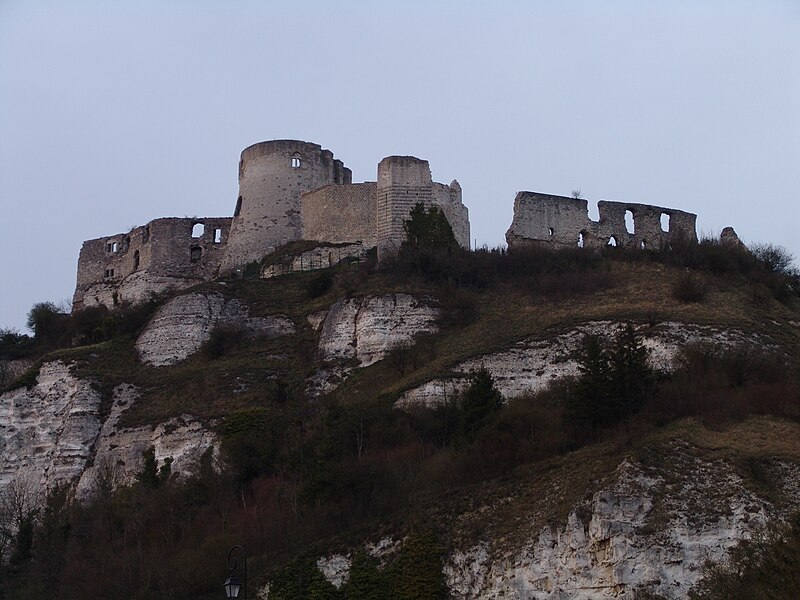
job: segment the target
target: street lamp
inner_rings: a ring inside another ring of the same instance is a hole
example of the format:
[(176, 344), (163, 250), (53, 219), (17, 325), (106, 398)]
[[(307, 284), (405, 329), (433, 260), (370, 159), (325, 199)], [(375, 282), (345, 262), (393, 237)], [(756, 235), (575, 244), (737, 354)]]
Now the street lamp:
[[(246, 553), (242, 546), (237, 544), (232, 547), (229, 552), (227, 561), (229, 572), (229, 576), (224, 583), (224, 587), (226, 598), (232, 598), (237, 599), (241, 597), (246, 600), (247, 596), (246, 589), (247, 574), (246, 559)], [(244, 579), (243, 583), (235, 574), (238, 566), (238, 560), (233, 554), (238, 551), (240, 553), (243, 563), (243, 571)], [(240, 596), (240, 591), (243, 594)]]

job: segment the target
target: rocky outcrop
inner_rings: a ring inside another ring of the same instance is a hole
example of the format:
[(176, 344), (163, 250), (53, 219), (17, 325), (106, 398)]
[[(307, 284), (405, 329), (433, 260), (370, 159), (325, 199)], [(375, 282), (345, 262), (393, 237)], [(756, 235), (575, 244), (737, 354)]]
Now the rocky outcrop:
[(191, 293), (174, 298), (158, 310), (136, 342), (136, 348), (142, 361), (154, 366), (164, 366), (174, 364), (184, 360), (199, 350), (202, 345), (209, 339), (214, 328), (219, 325), (227, 325), (241, 330), (242, 335), (251, 336), (277, 337), (294, 333), (295, 327), (291, 320), (283, 316), (259, 317), (250, 317), (247, 307), (237, 299), (228, 298), (219, 293)]
[[(508, 350), (482, 356), (459, 363), (453, 369), (452, 377), (433, 380), (405, 392), (396, 403), (396, 408), (409, 409), (416, 406), (434, 406), (441, 404), (466, 387), (470, 373), (481, 368), (488, 369), (495, 381), (495, 385), (506, 399), (540, 391), (557, 379), (578, 375), (578, 364), (575, 355), (586, 335), (596, 335), (612, 337), (620, 332), (625, 324), (608, 321), (596, 321), (583, 324), (564, 334), (546, 339), (525, 340), (516, 344)], [(672, 361), (679, 349), (687, 344), (703, 342), (726, 345), (748, 342), (750, 338), (740, 331), (674, 322), (665, 322), (651, 328), (642, 327), (643, 343), (649, 350), (651, 364), (654, 368), (665, 371), (671, 369)]]
[(330, 268), (344, 261), (351, 262), (362, 262), (366, 259), (367, 250), (361, 242), (349, 244), (323, 244), (310, 250), (284, 256), (280, 261), (263, 266), (260, 277), (266, 279), (291, 273)]
[(94, 283), (86, 288), (81, 297), (81, 307), (104, 306), (112, 308), (120, 304), (136, 304), (147, 301), (156, 294), (165, 294), (182, 290), (204, 282), (202, 278), (176, 277), (170, 277), (151, 273), (147, 271), (137, 271), (124, 278), (120, 283), (111, 282)]
[(78, 483), (78, 496), (84, 498), (91, 494), (98, 477), (112, 477), (115, 484), (130, 483), (143, 466), (143, 450), (153, 447), (159, 466), (170, 460), (172, 473), (186, 475), (194, 470), (204, 452), (209, 448), (215, 449), (217, 442), (215, 435), (189, 414), (174, 418), (155, 427), (121, 428), (117, 424), (122, 413), (134, 403), (138, 393), (132, 385), (121, 384), (114, 390), (111, 410), (105, 420), (101, 413), (102, 397), (90, 382), (74, 376), (67, 365), (61, 361), (43, 363), (34, 386), (6, 392), (0, 396), (0, 490), (17, 478), (21, 478), (40, 494), (57, 485)]
[[(468, 549), (453, 553), (445, 570), (453, 598), (526, 598), (538, 600), (572, 599), (633, 598), (636, 590), (641, 588), (668, 598), (684, 598), (701, 577), (703, 565), (722, 561), (733, 546), (761, 530), (772, 520), (780, 518), (780, 511), (750, 491), (729, 464), (697, 458), (680, 442), (673, 447), (676, 468), (663, 470), (647, 469), (628, 459), (620, 464), (615, 481), (608, 487), (595, 493), (588, 507), (575, 507), (563, 524), (557, 527), (547, 526), (533, 532), (527, 543), (514, 550), (499, 550), (497, 540), (486, 540)], [(779, 466), (785, 470), (784, 492), (791, 492), (798, 479), (796, 466)], [(795, 492), (792, 502), (800, 500)]]
[(401, 345), (413, 343), (414, 337), (422, 333), (432, 333), (438, 331), (436, 321), (439, 315), (439, 309), (413, 296), (406, 294), (389, 294), (385, 295), (343, 299), (331, 307), (323, 323), (319, 344), (319, 355), (322, 360), (357, 360), (361, 368), (379, 361), (392, 349)]
[(120, 428), (118, 424), (120, 417), (136, 400), (138, 392), (134, 386), (123, 384), (114, 389), (112, 406), (98, 437), (92, 464), (82, 473), (77, 488), (78, 498), (85, 498), (91, 495), (99, 478), (111, 477), (115, 484), (131, 484), (143, 466), (143, 453), (152, 446), (158, 468), (169, 462), (172, 474), (189, 475), (195, 472), (204, 453), (209, 449), (216, 453), (218, 446), (215, 434), (189, 414), (176, 417), (155, 427)]
[[(561, 524), (538, 525), (535, 511), (518, 515), (513, 538), (484, 532), (484, 538), (449, 553), (443, 570), (452, 599), (596, 600), (617, 598), (633, 600), (642, 591), (672, 599), (686, 598), (691, 588), (702, 578), (704, 565), (723, 561), (733, 547), (759, 533), (771, 523), (778, 522), (800, 504), (800, 469), (793, 463), (774, 461), (770, 474), (785, 500), (779, 508), (750, 490), (731, 463), (707, 457), (706, 451), (677, 438), (657, 449), (671, 459), (648, 466), (631, 457), (621, 460), (609, 483), (594, 492), (588, 500), (575, 505)], [(352, 554), (334, 554), (317, 560), (319, 571), (337, 588), (348, 581)], [(482, 505), (474, 514), (492, 513), (498, 507)], [(473, 532), (482, 530), (468, 523), (469, 517), (462, 525)], [(547, 493), (560, 496), (557, 483)], [(367, 544), (369, 554), (380, 555)], [(500, 504), (514, 500), (502, 497)]]
[(101, 396), (88, 382), (74, 377), (65, 363), (58, 361), (42, 365), (35, 385), (29, 389), (23, 387), (3, 394), (0, 398), (0, 488), (21, 474), (39, 489), (45, 489), (57, 484), (68, 483), (79, 477), (93, 454), (93, 447), (101, 426), (100, 418)]

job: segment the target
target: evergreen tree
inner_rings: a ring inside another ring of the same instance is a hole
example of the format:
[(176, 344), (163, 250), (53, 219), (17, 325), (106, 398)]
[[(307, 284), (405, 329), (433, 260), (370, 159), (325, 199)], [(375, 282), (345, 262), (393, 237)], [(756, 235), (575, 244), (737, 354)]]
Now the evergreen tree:
[(605, 349), (599, 336), (587, 336), (578, 355), (579, 376), (574, 393), (567, 401), (565, 406), (567, 417), (580, 424), (596, 427), (618, 422), (641, 408), (654, 383), (654, 374), (648, 363), (648, 352), (636, 335), (632, 325), (628, 324), (614, 341), (610, 350)]
[(487, 369), (482, 368), (472, 373), (469, 387), (464, 391), (461, 400), (459, 423), (459, 433), (468, 440), (472, 440), (491, 415), (498, 411), (502, 406), (503, 400), (502, 396), (495, 386), (494, 380)]
[(404, 229), (406, 236), (405, 245), (415, 248), (438, 249), (456, 248), (457, 243), (451, 227), (440, 207), (432, 206), (426, 210), (425, 206), (421, 203), (417, 203), (410, 211), (408, 220), (404, 221)]
[(391, 568), (392, 582), (392, 595), (388, 597), (394, 600), (438, 600), (447, 598), (448, 594), (443, 568), (444, 560), (444, 549), (439, 543), (435, 535), (431, 532), (411, 533), (405, 541), (399, 556)]
[(363, 549), (359, 549), (354, 555), (351, 564), (349, 579), (345, 589), (347, 600), (367, 600), (390, 598), (389, 583), (384, 573), (379, 570), (378, 560), (371, 556)]

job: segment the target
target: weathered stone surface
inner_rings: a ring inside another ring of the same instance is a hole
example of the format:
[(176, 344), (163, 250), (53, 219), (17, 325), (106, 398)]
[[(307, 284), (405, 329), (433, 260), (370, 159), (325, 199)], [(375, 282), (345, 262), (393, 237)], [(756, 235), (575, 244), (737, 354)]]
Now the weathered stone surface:
[[(671, 458), (670, 463), (645, 466), (630, 457), (622, 460), (609, 483), (593, 493), (590, 500), (575, 505), (564, 522), (556, 525), (533, 525), (539, 518), (535, 511), (521, 516), (513, 541), (501, 537), (482, 539), (470, 546), (452, 550), (443, 568), (451, 598), (462, 599), (595, 600), (618, 598), (633, 600), (642, 589), (671, 599), (687, 598), (689, 590), (700, 580), (706, 562), (719, 563), (734, 546), (794, 511), (800, 502), (800, 468), (793, 463), (775, 462), (773, 476), (786, 500), (779, 508), (748, 489), (732, 464), (710, 458), (678, 438), (663, 449)], [(338, 587), (349, 579), (350, 554), (335, 554), (319, 559), (316, 565), (328, 580)], [(395, 554), (403, 542), (387, 539), (366, 548), (374, 557), (383, 555), (380, 546)], [(482, 506), (476, 513), (492, 511), (494, 506)], [(560, 495), (557, 484), (550, 493)], [(503, 497), (496, 502), (503, 503), (511, 500)], [(268, 588), (260, 590), (267, 599)]]
[(357, 360), (363, 368), (383, 358), (388, 351), (402, 344), (412, 343), (415, 336), (422, 333), (432, 333), (438, 330), (435, 322), (439, 315), (439, 309), (408, 294), (390, 294), (381, 296), (371, 296), (341, 300), (332, 306), (327, 315), (320, 335), (319, 354), (323, 360)]
[(249, 317), (247, 307), (237, 299), (227, 298), (221, 294), (211, 293), (190, 293), (173, 299), (159, 309), (136, 342), (136, 348), (142, 361), (155, 366), (163, 366), (177, 363), (195, 353), (209, 338), (216, 325), (228, 325), (242, 329), (242, 335), (254, 335), (270, 337), (277, 337), (294, 333), (295, 327), (291, 320), (284, 316), (260, 317)]
[(206, 281), (217, 274), (228, 235), (231, 218), (166, 218), (156, 219), (127, 233), (121, 233), (84, 242), (79, 257), (76, 289), (73, 299), (73, 310), (101, 304), (111, 308), (122, 302), (137, 303), (173, 289), (179, 290)]
[(343, 261), (352, 261), (359, 262), (365, 260), (368, 248), (360, 243), (352, 243), (350, 244), (323, 244), (311, 250), (287, 256), (285, 260), (275, 264), (269, 264), (262, 269), (260, 276), (266, 279), (291, 273), (323, 269), (335, 266)]
[(152, 446), (159, 469), (171, 458), (170, 470), (174, 475), (184, 476), (195, 473), (203, 454), (210, 448), (216, 454), (218, 450), (218, 442), (214, 433), (190, 415), (181, 415), (155, 427), (120, 428), (118, 422), (123, 413), (136, 401), (138, 393), (135, 387), (127, 384), (122, 384), (114, 389), (114, 397), (111, 410), (101, 429), (95, 448), (92, 464), (82, 474), (77, 486), (77, 494), (79, 498), (89, 497), (95, 488), (98, 477), (112, 477), (117, 484), (131, 484), (143, 466), (143, 452)]
[[(574, 356), (587, 334), (612, 337), (622, 330), (624, 324), (607, 321), (586, 322), (565, 334), (542, 340), (525, 340), (504, 351), (482, 356), (462, 362), (453, 368), (453, 378), (434, 380), (405, 392), (394, 405), (398, 408), (409, 409), (415, 406), (434, 406), (441, 404), (466, 387), (470, 372), (483, 368), (487, 369), (495, 380), (496, 386), (506, 399), (542, 390), (557, 379), (578, 374), (578, 364)], [(746, 342), (751, 339), (740, 331), (666, 321), (652, 328), (642, 328), (644, 335), (642, 343), (649, 350), (651, 366), (661, 370), (669, 370), (674, 357), (680, 348), (688, 344), (702, 342), (729, 345)]]
[(21, 388), (0, 395), (0, 488), (21, 474), (38, 489), (43, 490), (55, 485), (71, 482), (81, 474), (93, 452), (93, 447), (101, 426), (99, 414), (101, 397), (88, 381), (80, 380), (71, 374), (67, 365), (60, 361), (42, 364), (35, 386), (29, 389)]
[[(532, 531), (528, 542), (516, 549), (499, 550), (496, 540), (487, 540), (452, 554), (445, 571), (453, 598), (524, 598), (540, 600), (573, 599), (632, 598), (639, 587), (669, 598), (686, 598), (689, 590), (701, 577), (704, 563), (722, 561), (733, 546), (781, 515), (769, 502), (748, 490), (730, 464), (697, 459), (678, 444), (674, 450), (681, 467), (669, 475), (679, 481), (670, 486), (656, 470), (647, 471), (629, 459), (620, 464), (614, 483), (594, 494), (588, 507), (589, 521), (584, 523), (578, 515), (588, 512), (576, 506), (563, 525)], [(787, 466), (783, 483), (786, 493), (793, 493), (799, 479), (796, 466)], [(727, 490), (723, 497), (716, 493), (720, 488)], [(791, 502), (796, 503), (800, 497), (795, 494)]]
[(57, 485), (77, 483), (78, 498), (85, 498), (91, 494), (98, 476), (111, 477), (116, 484), (131, 483), (143, 464), (142, 452), (152, 446), (160, 467), (168, 457), (172, 459), (171, 473), (186, 476), (195, 469), (202, 455), (208, 448), (217, 449), (216, 435), (191, 416), (181, 415), (157, 426), (123, 429), (119, 428), (118, 421), (123, 412), (135, 402), (138, 393), (132, 385), (122, 384), (114, 389), (112, 407), (107, 418), (103, 420), (100, 410), (102, 398), (89, 381), (80, 379), (71, 374), (69, 366), (60, 361), (43, 364), (35, 385), (29, 389), (21, 388), (0, 395), (0, 490), (15, 479), (21, 478), (39, 495)]
[(742, 249), (746, 248), (736, 233), (733, 227), (724, 227), (720, 235), (720, 240), (721, 244), (730, 247), (734, 247)]
[[(599, 221), (595, 222), (589, 219), (587, 200), (524, 191), (518, 193), (514, 202), (514, 218), (505, 236), (510, 247), (532, 244), (555, 247), (603, 247), (609, 244), (617, 246), (641, 248), (661, 248), (677, 240), (696, 241), (696, 215), (679, 210), (642, 204), (604, 201), (598, 202)], [(633, 231), (628, 233), (624, 216), (629, 211), (633, 215)], [(662, 214), (670, 220), (666, 230), (662, 228)]]

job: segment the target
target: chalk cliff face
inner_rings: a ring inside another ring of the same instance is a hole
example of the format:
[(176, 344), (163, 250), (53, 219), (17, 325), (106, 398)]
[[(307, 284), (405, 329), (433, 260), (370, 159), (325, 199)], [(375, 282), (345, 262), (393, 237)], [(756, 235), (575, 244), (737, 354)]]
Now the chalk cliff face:
[(160, 467), (168, 457), (172, 460), (172, 473), (187, 474), (194, 469), (203, 453), (209, 448), (216, 449), (215, 435), (187, 414), (154, 427), (119, 428), (117, 422), (123, 411), (134, 403), (138, 393), (133, 386), (121, 384), (114, 390), (112, 407), (107, 418), (101, 414), (102, 398), (91, 382), (74, 377), (66, 363), (55, 361), (42, 365), (35, 385), (29, 389), (21, 388), (0, 395), (0, 491), (14, 479), (21, 478), (36, 490), (43, 491), (58, 485), (78, 483), (78, 497), (85, 497), (91, 493), (98, 475), (112, 477), (115, 484), (130, 483), (143, 464), (142, 452), (152, 446)]
[[(578, 375), (578, 365), (575, 355), (586, 335), (598, 335), (609, 338), (615, 336), (624, 328), (624, 324), (610, 321), (594, 321), (585, 323), (564, 334), (545, 339), (525, 340), (504, 351), (488, 354), (464, 361), (453, 368), (453, 376), (448, 379), (436, 379), (405, 392), (396, 402), (396, 408), (408, 409), (415, 406), (435, 406), (443, 403), (467, 386), (470, 372), (483, 368), (487, 369), (494, 379), (497, 388), (506, 399), (543, 390), (555, 380), (565, 377)], [(687, 344), (701, 342), (730, 345), (747, 341), (747, 336), (741, 331), (673, 322), (664, 322), (652, 328), (642, 327), (643, 345), (648, 348), (651, 364), (655, 369), (670, 370), (672, 361), (679, 349)]]
[[(457, 548), (448, 555), (444, 570), (451, 598), (465, 599), (594, 600), (635, 597), (638, 591), (645, 591), (675, 600), (687, 597), (690, 589), (701, 579), (705, 563), (723, 561), (733, 546), (762, 532), (767, 525), (776, 522), (800, 505), (800, 469), (793, 463), (775, 461), (769, 468), (785, 501), (778, 507), (749, 489), (730, 463), (704, 457), (705, 452), (682, 440), (673, 440), (660, 449), (670, 455), (670, 461), (646, 465), (632, 457), (621, 460), (610, 481), (571, 509), (563, 522), (549, 525), (536, 525), (542, 519), (535, 509), (516, 515), (511, 536), (485, 530), (477, 543)], [(316, 563), (322, 574), (338, 588), (349, 579), (352, 553), (323, 556)], [(502, 497), (495, 506), (479, 506), (475, 514), (492, 512), (512, 499)], [(377, 547), (387, 545), (384, 539), (378, 546), (367, 545), (365, 549), (374, 556), (382, 556)], [(557, 483), (548, 494), (559, 495)], [(392, 546), (396, 552), (402, 539)]]
[[(517, 548), (500, 550), (498, 540), (486, 540), (472, 547), (452, 553), (445, 571), (454, 598), (526, 598), (539, 600), (570, 599), (632, 598), (638, 588), (670, 598), (686, 598), (690, 588), (700, 580), (704, 563), (722, 561), (731, 548), (743, 539), (748, 539), (779, 514), (770, 503), (748, 490), (730, 466), (695, 458), (678, 445), (673, 450), (682, 461), (684, 470), (666, 473), (655, 469), (648, 470), (633, 461), (622, 461), (613, 484), (593, 494), (588, 506), (575, 507), (564, 523), (531, 531), (529, 539)], [(795, 466), (776, 466), (786, 469), (787, 491), (800, 479)], [(668, 483), (663, 475), (678, 476), (680, 484)], [(721, 496), (720, 485), (726, 492)]]
[(43, 488), (72, 481), (79, 477), (92, 454), (93, 446), (101, 426), (99, 415), (102, 397), (88, 382), (75, 378), (64, 363), (57, 361), (42, 365), (36, 385), (30, 389), (22, 388), (4, 393), (0, 398), (0, 486), (4, 486), (20, 474), (30, 483)]
[(247, 307), (236, 299), (227, 298), (221, 294), (209, 293), (191, 293), (176, 297), (160, 308), (137, 340), (136, 347), (142, 361), (153, 366), (164, 366), (174, 364), (184, 360), (199, 350), (202, 345), (209, 339), (214, 328), (218, 325), (229, 325), (237, 328), (246, 336), (277, 337), (294, 333), (295, 327), (291, 320), (283, 316), (263, 317), (250, 317)]
[(389, 294), (381, 296), (373, 296), (340, 300), (331, 307), (323, 324), (319, 344), (319, 355), (323, 360), (344, 359), (356, 359), (361, 367), (369, 366), (381, 359), (392, 349), (401, 345), (413, 343), (414, 336), (423, 333), (431, 333), (439, 331), (435, 323), (439, 315), (438, 309), (408, 294)]

